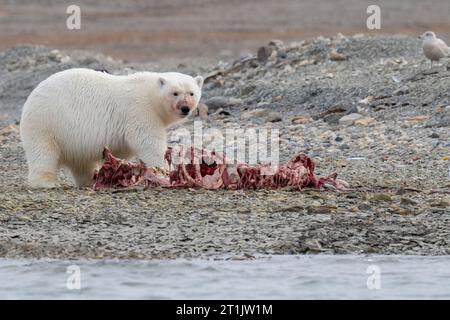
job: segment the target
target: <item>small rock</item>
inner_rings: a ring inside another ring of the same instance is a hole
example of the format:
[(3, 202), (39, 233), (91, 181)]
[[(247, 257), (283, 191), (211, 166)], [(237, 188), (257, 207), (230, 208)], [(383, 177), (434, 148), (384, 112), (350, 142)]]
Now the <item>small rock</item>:
[(303, 116), (295, 116), (291, 118), (291, 122), (297, 124), (303, 124), (308, 123), (312, 121), (311, 117)]
[[(278, 57), (276, 58), (285, 59), (287, 58), (287, 54), (285, 50), (284, 49), (280, 49), (276, 51), (276, 55)], [(288, 64), (286, 67), (290, 67)]]
[(260, 47), (257, 52), (257, 57), (260, 62), (265, 62), (271, 57), (274, 52), (276, 52), (275, 48), (272, 46), (262, 46), (264, 47)]
[(337, 207), (333, 205), (321, 205), (317, 206), (311, 206), (307, 207), (307, 210), (308, 214), (331, 214), (336, 213), (337, 209)]
[(402, 205), (414, 205), (412, 206), (418, 205), (418, 202), (414, 200), (407, 198), (401, 198), (400, 203)]
[(231, 113), (225, 110), (221, 109), (217, 114), (223, 116), (230, 116), (231, 114)]
[(240, 93), (241, 96), (245, 96), (251, 93), (256, 87), (256, 85), (252, 84), (248, 84), (250, 85), (247, 85), (241, 88)]
[(347, 59), (347, 57), (346, 56), (342, 54), (337, 52), (334, 48), (330, 53), (329, 58), (333, 61), (342, 61)]
[(360, 113), (359, 110), (358, 106), (353, 106), (351, 107), (346, 109), (345, 111), (345, 115), (348, 115), (354, 113)]
[(284, 48), (284, 42), (281, 40), (277, 39), (273, 39), (269, 41), (268, 45), (274, 47), (278, 49)]
[(283, 98), (283, 96), (279, 95), (275, 97), (271, 100), (274, 102), (280, 102)]
[(222, 116), (227, 116), (231, 115), (231, 113), (227, 111), (222, 108), (217, 109), (212, 115), (215, 116), (221, 115)]
[(443, 200), (439, 200), (441, 201), (431, 203), (430, 205), (433, 207), (439, 207), (443, 208), (450, 207), (450, 202)]
[(407, 88), (400, 88), (396, 90), (393, 93), (393, 95), (398, 96), (404, 95), (409, 93), (409, 89)]
[(417, 116), (411, 117), (406, 120), (410, 121), (421, 121), (428, 120), (432, 117), (425, 115), (421, 115)]
[(366, 97), (366, 98), (359, 101), (358, 102), (362, 104), (368, 104), (372, 102), (373, 100), (374, 102), (374, 96), (370, 96)]
[(364, 211), (372, 210), (372, 205), (366, 202), (364, 202), (359, 204), (358, 205), (358, 209)]
[(428, 137), (433, 138), (435, 139), (440, 137), (439, 134), (435, 133), (433, 133)]
[(255, 60), (251, 60), (249, 63), (249, 66), (252, 68), (257, 68), (259, 66), (259, 62), (258, 61), (254, 59)]
[(83, 65), (87, 66), (96, 65), (101, 65), (101, 63), (94, 57), (86, 56), (80, 60), (80, 64)]
[(322, 246), (318, 240), (314, 239), (310, 239), (310, 240), (305, 241), (304, 245), (305, 247), (305, 251), (316, 252), (320, 252), (323, 250), (322, 247)]
[(59, 50), (55, 49), (56, 50), (52, 50), (49, 55), (49, 59), (57, 62), (61, 62), (62, 56), (62, 55)]
[(393, 213), (394, 213), (402, 215), (410, 215), (414, 213), (410, 210), (410, 209), (402, 207), (396, 205), (392, 205), (392, 208), (391, 206)]
[(11, 134), (12, 133), (18, 134), (19, 133), (19, 129), (16, 124), (11, 124), (6, 127), (5, 127), (0, 130), (0, 135), (2, 135), (6, 136)]
[(357, 113), (352, 113), (348, 115), (346, 115), (344, 116), (339, 119), (339, 124), (342, 125), (351, 125), (357, 120), (363, 118), (363, 116)]
[(378, 105), (373, 107), (374, 111), (379, 112), (377, 111), (382, 111), (386, 109), (386, 105)]
[(203, 103), (199, 103), (198, 108), (197, 106), (198, 114), (202, 120), (204, 120), (208, 119), (208, 107), (207, 105)]
[(427, 128), (432, 128), (449, 127), (450, 125), (450, 117), (440, 117), (440, 118), (428, 122), (425, 126)]
[(332, 114), (328, 114), (324, 116), (323, 117), (323, 121), (331, 125), (336, 125), (339, 123), (339, 119), (343, 116), (344, 113), (330, 113)]
[(357, 125), (361, 125), (366, 126), (374, 121), (375, 119), (370, 117), (366, 117), (364, 118), (358, 119), (354, 121), (354, 124)]
[(315, 63), (315, 60), (313, 60), (307, 59), (309, 60), (304, 60), (299, 63), (298, 64), (299, 67), (305, 66), (312, 65)]
[(247, 260), (247, 258), (243, 255), (236, 255), (234, 256), (233, 256), (229, 259), (235, 261), (240, 261)]
[(268, 116), (271, 112), (269, 109), (265, 109), (259, 108), (257, 109), (249, 110), (242, 113), (241, 115), (241, 119), (245, 119), (256, 118), (264, 117)]
[(242, 104), (244, 102), (240, 99), (236, 98), (231, 98), (219, 96), (218, 96), (210, 98), (206, 102), (206, 104), (210, 110), (215, 110), (221, 108), (228, 108)]
[(281, 113), (277, 112), (278, 111), (273, 111), (268, 114), (267, 119), (268, 122), (277, 122), (282, 121), (282, 117)]
[(392, 202), (393, 200), (391, 195), (387, 194), (376, 194), (370, 198), (370, 201), (375, 202)]

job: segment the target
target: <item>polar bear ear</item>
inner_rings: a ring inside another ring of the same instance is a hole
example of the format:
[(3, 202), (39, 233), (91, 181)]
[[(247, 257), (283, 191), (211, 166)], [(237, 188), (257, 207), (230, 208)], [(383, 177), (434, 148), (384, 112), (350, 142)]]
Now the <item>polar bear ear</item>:
[(199, 76), (195, 77), (195, 79), (200, 89), (202, 88), (204, 80), (203, 78), (204, 77)]
[(158, 83), (161, 88), (166, 84), (166, 80), (163, 78), (159, 78), (158, 81)]

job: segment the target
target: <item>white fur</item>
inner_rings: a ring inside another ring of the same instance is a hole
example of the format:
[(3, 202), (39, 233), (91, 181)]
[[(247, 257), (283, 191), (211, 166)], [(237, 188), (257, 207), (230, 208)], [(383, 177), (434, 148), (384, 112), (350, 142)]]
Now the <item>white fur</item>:
[(71, 170), (77, 186), (93, 185), (93, 172), (102, 159), (102, 150), (106, 145), (116, 155), (122, 158), (138, 157), (150, 166), (164, 167), (164, 155), (166, 148), (166, 128), (171, 124), (183, 118), (180, 111), (181, 105), (188, 105), (191, 110), (197, 107), (201, 95), (202, 77), (193, 78), (179, 73), (155, 73), (145, 72), (124, 76), (117, 76), (88, 69), (71, 69), (54, 74), (39, 84), (30, 95), (24, 105), (21, 122), (21, 135), (29, 169), (28, 181), (31, 187), (55, 187), (57, 170), (61, 167), (66, 167)]

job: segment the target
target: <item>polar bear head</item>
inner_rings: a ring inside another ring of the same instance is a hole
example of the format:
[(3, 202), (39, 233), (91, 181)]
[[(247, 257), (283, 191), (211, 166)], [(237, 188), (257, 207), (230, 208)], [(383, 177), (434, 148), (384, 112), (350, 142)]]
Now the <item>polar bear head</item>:
[(170, 72), (168, 73), (161, 73), (158, 79), (158, 84), (160, 92), (160, 96), (164, 110), (160, 113), (165, 123), (168, 124), (178, 121), (187, 117), (191, 112), (197, 108), (201, 95), (201, 90), (203, 83), (203, 79), (201, 76), (193, 77), (180, 73)]

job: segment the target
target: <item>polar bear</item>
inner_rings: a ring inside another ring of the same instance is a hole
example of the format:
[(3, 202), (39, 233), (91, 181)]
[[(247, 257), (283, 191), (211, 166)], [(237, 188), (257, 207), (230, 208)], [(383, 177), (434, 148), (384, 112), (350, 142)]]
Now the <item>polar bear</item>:
[(117, 156), (128, 159), (134, 155), (150, 166), (165, 167), (164, 154), (167, 147), (166, 130), (168, 126), (187, 117), (197, 106), (201, 97), (201, 91), (203, 80), (202, 76), (192, 77), (184, 74), (172, 72), (164, 73), (142, 72), (124, 76), (119, 76), (88, 69), (78, 68), (56, 73), (39, 84), (32, 92), (24, 104), (20, 127), (21, 137), (28, 165), (28, 182), (32, 188), (56, 188), (57, 172), (60, 167), (69, 168), (77, 186), (92, 186), (94, 170), (101, 163), (103, 147), (107, 146)]

